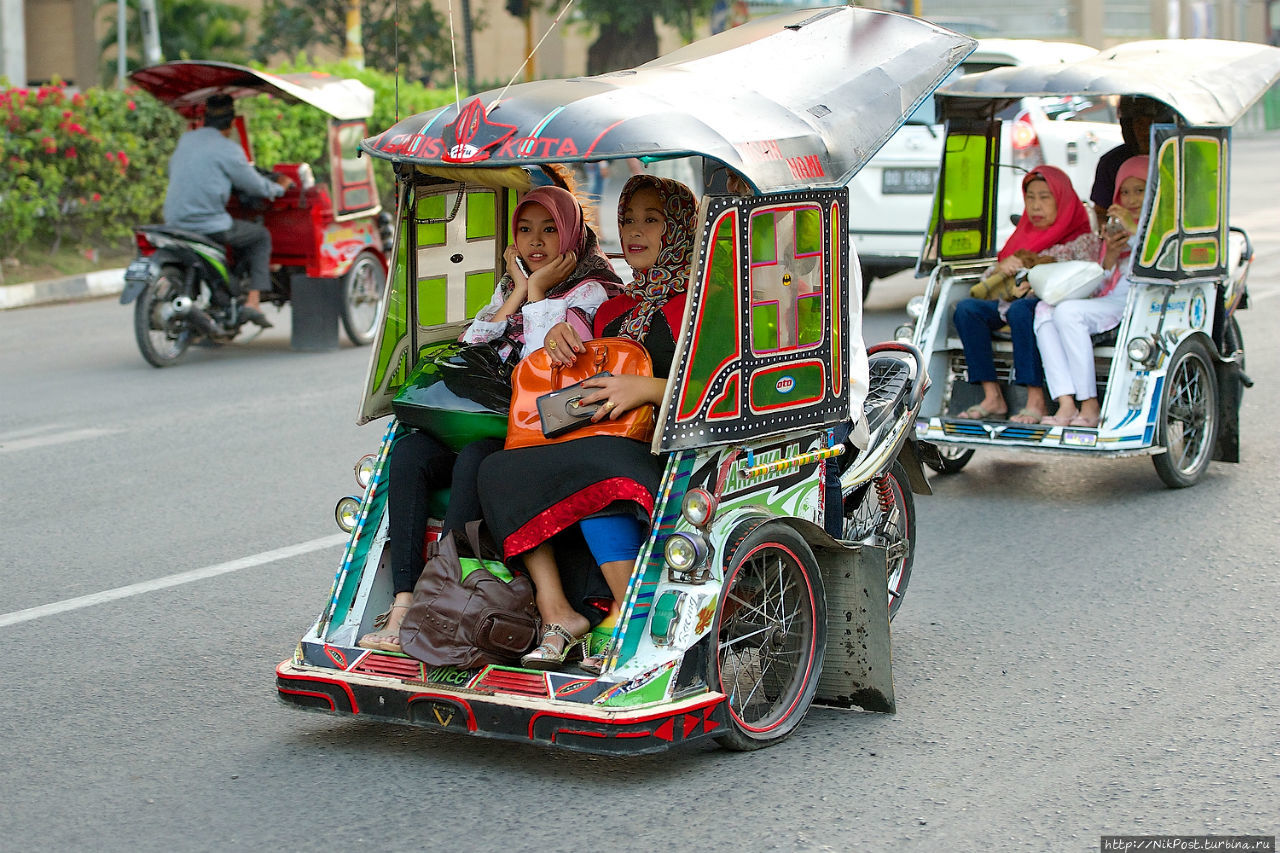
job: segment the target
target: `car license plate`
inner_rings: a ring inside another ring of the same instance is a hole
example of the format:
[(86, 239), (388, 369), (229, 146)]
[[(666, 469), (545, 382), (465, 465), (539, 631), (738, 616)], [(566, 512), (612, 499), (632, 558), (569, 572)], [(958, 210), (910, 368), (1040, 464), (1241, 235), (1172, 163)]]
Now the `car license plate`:
[(932, 194), (934, 190), (938, 171), (936, 168), (885, 168), (882, 172), (882, 194), (886, 195), (895, 194)]

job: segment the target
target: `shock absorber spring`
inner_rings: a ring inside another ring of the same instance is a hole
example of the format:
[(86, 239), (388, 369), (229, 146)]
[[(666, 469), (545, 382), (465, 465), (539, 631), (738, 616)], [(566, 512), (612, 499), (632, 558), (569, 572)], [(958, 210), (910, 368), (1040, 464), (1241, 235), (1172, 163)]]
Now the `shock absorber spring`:
[(889, 475), (887, 472), (877, 477), (875, 481), (875, 486), (882, 511), (889, 512), (894, 506), (893, 490)]

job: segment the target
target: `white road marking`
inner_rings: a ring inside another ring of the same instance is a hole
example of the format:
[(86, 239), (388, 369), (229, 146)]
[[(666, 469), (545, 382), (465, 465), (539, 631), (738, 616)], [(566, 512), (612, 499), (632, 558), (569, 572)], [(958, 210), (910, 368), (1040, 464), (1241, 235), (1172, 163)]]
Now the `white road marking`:
[(155, 579), (0, 615), (0, 628), (40, 618), (180, 585), (293, 557), (345, 543), (348, 537), (344, 532), (214, 565), (187, 571)]
[(99, 437), (112, 434), (121, 431), (99, 428), (86, 428), (16, 439), (6, 438), (0, 438), (0, 452), (17, 451)]

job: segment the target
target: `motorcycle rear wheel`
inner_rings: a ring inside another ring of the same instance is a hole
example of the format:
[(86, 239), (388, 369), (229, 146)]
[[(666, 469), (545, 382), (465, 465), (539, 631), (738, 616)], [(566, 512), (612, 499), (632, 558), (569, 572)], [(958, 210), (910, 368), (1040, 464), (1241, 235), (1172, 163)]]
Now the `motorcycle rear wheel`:
[(889, 616), (891, 621), (899, 610), (909, 582), (914, 559), (916, 528), (914, 497), (906, 471), (901, 462), (895, 460), (891, 466), (865, 489), (860, 500), (855, 501), (852, 496), (846, 502), (843, 539), (881, 546), (887, 549), (887, 579)]
[(135, 303), (134, 330), (139, 349), (144, 359), (153, 366), (159, 368), (175, 365), (184, 357), (193, 340), (193, 330), (188, 322), (174, 315), (172, 309), (172, 301), (183, 293), (181, 269), (171, 265), (164, 267), (159, 277), (147, 286)]
[(361, 346), (371, 343), (375, 338), (385, 292), (386, 276), (382, 261), (371, 252), (363, 252), (357, 256), (342, 285), (341, 320), (347, 335), (354, 345)]

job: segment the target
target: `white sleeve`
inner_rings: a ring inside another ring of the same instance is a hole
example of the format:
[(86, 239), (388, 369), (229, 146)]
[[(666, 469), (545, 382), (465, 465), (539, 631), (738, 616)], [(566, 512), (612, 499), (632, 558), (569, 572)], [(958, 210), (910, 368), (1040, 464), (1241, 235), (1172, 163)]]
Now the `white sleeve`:
[(477, 313), (473, 322), (464, 332), (460, 339), (467, 343), (484, 343), (499, 337), (507, 331), (507, 319), (496, 321), (491, 319), (501, 308), (505, 301), (502, 288), (502, 280), (500, 279), (488, 304)]
[(574, 308), (580, 309), (593, 318), (596, 311), (608, 297), (603, 285), (594, 280), (585, 280), (564, 296), (525, 304), (522, 308), (524, 323), (524, 355), (543, 347), (546, 334), (555, 325), (566, 320), (569, 311)]

